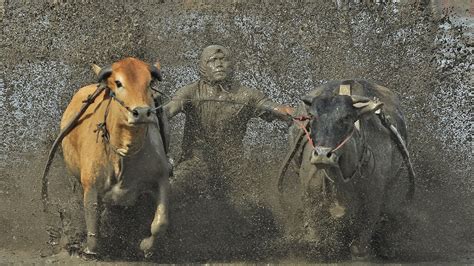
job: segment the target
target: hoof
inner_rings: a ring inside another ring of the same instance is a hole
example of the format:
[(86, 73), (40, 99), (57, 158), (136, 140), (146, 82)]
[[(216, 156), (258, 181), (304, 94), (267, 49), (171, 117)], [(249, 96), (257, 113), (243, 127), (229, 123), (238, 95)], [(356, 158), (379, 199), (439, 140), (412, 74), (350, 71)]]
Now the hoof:
[(144, 254), (144, 258), (147, 259), (151, 258), (153, 256), (153, 252), (152, 250), (154, 242), (154, 238), (153, 237), (149, 237), (144, 239), (143, 239), (140, 244), (140, 249), (143, 253)]
[(352, 260), (355, 261), (365, 261), (369, 260), (369, 255), (367, 251), (367, 248), (361, 248), (356, 245), (351, 245), (350, 249), (351, 253)]
[(93, 252), (91, 251), (86, 247), (83, 251), (81, 255), (81, 258), (88, 261), (92, 261), (97, 260), (99, 256), (98, 255), (96, 252)]
[(351, 254), (352, 261), (362, 262), (367, 261), (369, 260), (369, 256), (367, 255), (359, 256), (361, 255), (355, 255)]
[(145, 260), (149, 260), (153, 257), (154, 253), (151, 251), (148, 251), (144, 252), (143, 256)]

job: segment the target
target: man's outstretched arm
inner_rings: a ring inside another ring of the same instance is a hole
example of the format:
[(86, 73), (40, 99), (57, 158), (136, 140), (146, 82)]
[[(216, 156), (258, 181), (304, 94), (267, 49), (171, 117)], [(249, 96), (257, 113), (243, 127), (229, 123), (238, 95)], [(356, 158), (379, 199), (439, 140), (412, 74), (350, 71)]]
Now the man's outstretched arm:
[(177, 91), (173, 97), (163, 108), (165, 113), (168, 118), (169, 119), (170, 119), (179, 113), (184, 111), (185, 104), (191, 101), (192, 95), (192, 87), (190, 86), (186, 86), (182, 88), (181, 88)]
[(267, 121), (271, 121), (275, 119), (281, 120), (283, 121), (290, 122), (295, 109), (287, 105), (274, 102), (265, 96), (263, 93), (259, 92), (256, 96), (257, 101), (256, 102), (256, 107), (255, 105), (257, 116)]

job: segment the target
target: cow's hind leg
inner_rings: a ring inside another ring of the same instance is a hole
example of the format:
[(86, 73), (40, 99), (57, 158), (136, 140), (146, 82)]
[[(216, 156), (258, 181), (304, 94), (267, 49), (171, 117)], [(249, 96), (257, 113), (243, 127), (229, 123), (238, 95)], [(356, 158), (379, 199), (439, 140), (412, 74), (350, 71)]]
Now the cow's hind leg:
[(160, 233), (164, 232), (166, 230), (168, 223), (168, 200), (169, 182), (167, 178), (159, 183), (159, 196), (156, 204), (156, 208), (153, 220), (151, 224), (151, 236), (148, 237), (142, 240), (140, 244), (140, 248), (144, 253), (145, 258), (150, 258), (153, 254), (152, 249), (154, 245), (154, 242)]

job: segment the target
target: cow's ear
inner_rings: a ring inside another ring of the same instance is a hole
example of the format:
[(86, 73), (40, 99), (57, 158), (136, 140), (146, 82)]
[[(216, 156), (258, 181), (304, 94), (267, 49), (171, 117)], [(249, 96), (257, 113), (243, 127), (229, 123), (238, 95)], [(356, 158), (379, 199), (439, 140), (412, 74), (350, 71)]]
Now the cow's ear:
[(351, 96), (353, 104), (353, 105), (358, 111), (358, 116), (361, 116), (375, 112), (380, 109), (383, 105), (383, 102), (381, 102), (375, 99), (373, 100), (363, 96), (353, 95)]
[(161, 67), (159, 61), (156, 62), (156, 63), (151, 66), (150, 65), (150, 70), (152, 77), (158, 80), (158, 81), (162, 81)]
[(106, 66), (108, 67), (101, 68), (98, 74), (98, 82), (101, 82), (106, 80), (112, 73), (112, 67), (110, 66)]
[(314, 98), (315, 97), (308, 95), (305, 96), (300, 99), (306, 104), (304, 105), (311, 106)]

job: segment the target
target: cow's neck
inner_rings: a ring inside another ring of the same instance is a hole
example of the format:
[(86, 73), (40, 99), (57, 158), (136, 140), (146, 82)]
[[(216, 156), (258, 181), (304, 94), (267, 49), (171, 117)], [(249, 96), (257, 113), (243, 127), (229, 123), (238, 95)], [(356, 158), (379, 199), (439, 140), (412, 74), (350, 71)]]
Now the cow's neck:
[(129, 126), (127, 122), (127, 116), (125, 109), (120, 106), (116, 103), (112, 102), (106, 119), (106, 123), (110, 136), (110, 145), (113, 150), (122, 156), (131, 156), (139, 152), (143, 148), (147, 131), (147, 124), (140, 125), (136, 126)]

